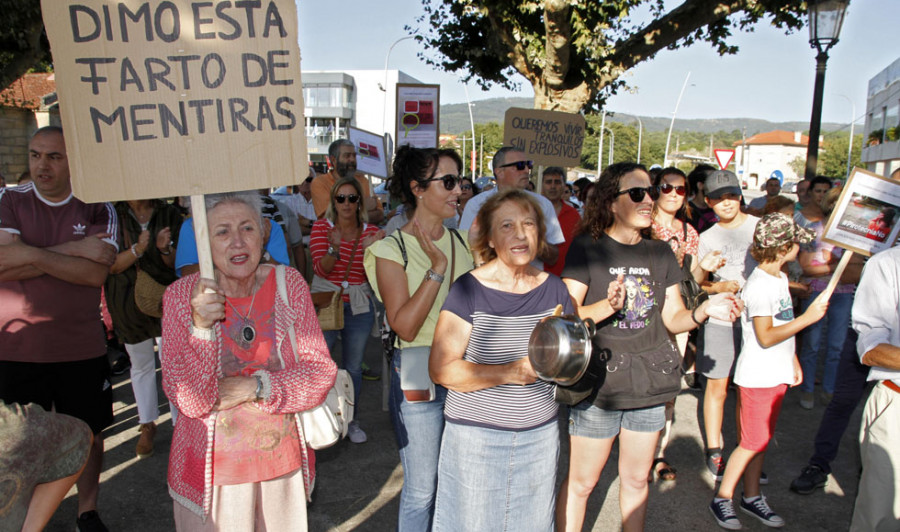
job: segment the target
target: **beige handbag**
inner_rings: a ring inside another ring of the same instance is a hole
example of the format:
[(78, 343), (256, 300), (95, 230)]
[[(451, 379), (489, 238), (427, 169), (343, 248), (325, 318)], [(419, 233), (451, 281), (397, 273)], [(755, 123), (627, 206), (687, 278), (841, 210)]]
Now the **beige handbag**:
[(139, 310), (146, 315), (157, 318), (162, 318), (162, 301), (163, 295), (166, 289), (166, 285), (161, 284), (135, 264), (137, 271), (137, 276), (134, 289), (135, 303)]
[[(354, 390), (351, 377), (346, 370), (338, 370), (334, 386), (329, 391), (325, 400), (321, 405), (299, 413), (298, 418), (298, 428), (307, 444), (315, 450), (326, 448), (335, 444), (347, 435), (349, 424), (354, 419)], [(284, 303), (289, 306), (287, 293), (284, 266), (279, 264), (276, 269), (277, 290)], [(288, 329), (289, 339), (295, 358), (297, 355), (297, 341), (293, 324)]]
[(340, 290), (333, 293), (330, 303), (317, 309), (317, 315), (320, 327), (323, 331), (340, 330), (344, 329), (344, 311), (342, 298), (345, 285), (348, 279), (355, 255), (360, 242), (360, 238), (358, 238), (354, 245)]

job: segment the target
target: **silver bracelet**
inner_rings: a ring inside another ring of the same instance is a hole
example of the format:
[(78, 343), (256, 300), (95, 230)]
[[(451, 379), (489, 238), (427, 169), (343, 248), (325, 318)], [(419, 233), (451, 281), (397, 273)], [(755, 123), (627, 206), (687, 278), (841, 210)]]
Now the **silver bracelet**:
[(136, 259), (137, 259), (141, 258), (142, 254), (139, 255), (136, 251), (136, 244), (132, 244), (132, 245), (130, 248), (131, 253), (133, 254)]

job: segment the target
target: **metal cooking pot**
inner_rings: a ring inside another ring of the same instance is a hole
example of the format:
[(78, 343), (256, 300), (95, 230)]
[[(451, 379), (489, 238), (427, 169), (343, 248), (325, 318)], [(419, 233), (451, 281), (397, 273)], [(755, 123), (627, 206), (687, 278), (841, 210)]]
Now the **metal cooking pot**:
[(581, 320), (577, 315), (547, 316), (537, 324), (532, 332), (529, 342), (528, 355), (533, 368), (541, 379), (551, 381), (563, 386), (572, 385), (583, 376), (590, 363), (592, 347), (591, 339), (595, 331), (595, 323), (590, 319)]

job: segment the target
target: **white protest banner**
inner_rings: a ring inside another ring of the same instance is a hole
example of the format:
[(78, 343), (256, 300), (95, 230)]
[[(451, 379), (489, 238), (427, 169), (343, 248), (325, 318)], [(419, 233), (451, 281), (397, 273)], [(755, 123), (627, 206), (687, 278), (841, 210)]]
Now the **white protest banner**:
[(357, 170), (363, 173), (387, 179), (388, 175), (385, 141), (383, 136), (363, 130), (352, 127), (348, 127), (348, 136), (350, 141), (356, 146), (357, 152)]
[(41, 0), (44, 20), (51, 47), (74, 193), (86, 202), (167, 197), (264, 188), (300, 182), (308, 173), (296, 7), (294, 0), (268, 0), (244, 2), (105, 0)]
[(440, 85), (412, 84), (396, 84), (396, 105), (395, 130), (396, 146), (408, 145), (418, 148), (434, 148), (438, 147), (439, 126)]
[(897, 238), (900, 226), (897, 222), (900, 214), (900, 183), (885, 178), (859, 168), (855, 168), (848, 179), (825, 227), (822, 240), (848, 250), (868, 256), (891, 247)]
[(512, 146), (524, 152), (539, 165), (550, 166), (575, 167), (581, 165), (581, 153), (584, 140), (586, 122), (583, 115), (563, 112), (518, 108), (509, 108), (505, 114), (504, 133), (504, 145)]

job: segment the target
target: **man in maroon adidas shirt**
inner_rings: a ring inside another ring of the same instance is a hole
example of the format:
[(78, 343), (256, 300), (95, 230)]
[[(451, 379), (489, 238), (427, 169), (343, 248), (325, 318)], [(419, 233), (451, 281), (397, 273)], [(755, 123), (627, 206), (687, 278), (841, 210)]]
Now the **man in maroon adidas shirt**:
[(37, 130), (29, 145), (29, 165), (33, 183), (0, 190), (0, 400), (9, 403), (37, 403), (48, 411), (53, 407), (60, 412), (86, 421), (95, 435), (87, 464), (77, 483), (79, 496), (77, 530), (106, 531), (96, 511), (103, 451), (102, 430), (112, 422), (112, 396), (104, 335), (99, 314), (100, 291), (116, 255), (115, 236), (118, 229), (115, 211), (108, 203), (88, 205), (73, 197), (63, 132), (59, 127), (50, 126)]

